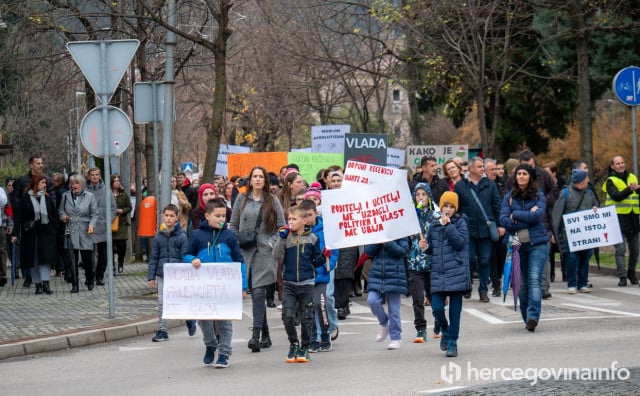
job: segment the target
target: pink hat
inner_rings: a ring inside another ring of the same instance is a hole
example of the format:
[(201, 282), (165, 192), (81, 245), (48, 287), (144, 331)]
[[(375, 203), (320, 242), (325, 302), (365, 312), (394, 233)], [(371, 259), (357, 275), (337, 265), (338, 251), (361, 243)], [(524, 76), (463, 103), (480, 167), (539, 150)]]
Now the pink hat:
[(294, 168), (289, 168), (285, 171), (284, 175), (285, 179), (290, 173), (294, 173), (299, 174), (298, 170), (297, 170)]
[(307, 199), (311, 196), (314, 196), (321, 200), (321, 188), (322, 188), (321, 184), (317, 182), (313, 182), (310, 186), (306, 193), (304, 194), (304, 198)]

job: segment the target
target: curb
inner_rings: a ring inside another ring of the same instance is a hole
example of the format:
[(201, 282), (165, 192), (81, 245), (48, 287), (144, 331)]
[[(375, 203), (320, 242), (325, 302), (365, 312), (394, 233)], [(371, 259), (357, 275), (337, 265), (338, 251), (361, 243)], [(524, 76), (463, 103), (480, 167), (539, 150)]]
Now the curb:
[[(32, 340), (20, 341), (13, 343), (9, 343), (0, 345), (0, 360), (42, 353), (53, 352), (73, 348), (108, 342), (150, 334), (157, 331), (157, 318), (148, 320), (100, 329), (81, 331), (68, 334), (49, 337), (47, 336)], [(167, 328), (173, 328), (185, 325), (185, 321), (177, 320), (167, 320)]]

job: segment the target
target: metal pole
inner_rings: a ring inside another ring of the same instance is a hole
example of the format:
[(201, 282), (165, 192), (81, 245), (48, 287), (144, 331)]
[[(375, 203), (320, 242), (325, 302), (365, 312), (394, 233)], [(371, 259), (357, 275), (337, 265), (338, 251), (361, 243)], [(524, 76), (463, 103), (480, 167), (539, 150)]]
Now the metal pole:
[[(105, 207), (106, 213), (105, 213), (107, 248), (107, 265), (109, 284), (108, 283), (109, 305), (109, 318), (115, 318), (115, 309), (113, 277), (113, 255), (112, 236), (110, 229), (112, 220), (111, 215), (111, 204), (112, 194), (110, 186), (110, 143), (111, 139), (109, 126), (108, 109), (109, 94), (105, 92), (100, 92), (103, 133), (104, 157)], [(100, 41), (100, 63), (102, 90), (106, 91), (108, 85), (107, 80), (107, 53), (106, 47), (107, 43), (104, 41)]]
[(637, 134), (636, 111), (636, 106), (631, 106), (632, 122), (632, 139), (633, 161), (633, 166), (634, 174), (638, 176), (638, 166), (637, 143)]
[[(162, 149), (162, 175), (160, 209), (170, 203), (171, 187), (170, 183), (172, 167), (172, 133), (174, 118), (174, 98), (175, 94), (174, 89), (174, 50), (176, 43), (176, 34), (169, 30), (166, 37), (166, 51), (165, 74), (166, 89), (165, 90), (165, 109), (163, 122)], [(169, 0), (167, 10), (167, 21), (170, 26), (175, 26), (175, 0)]]
[[(153, 150), (154, 174), (155, 176), (153, 181), (154, 193), (154, 197), (159, 197), (160, 192), (159, 188), (159, 173), (160, 169), (159, 160), (158, 123), (158, 107), (157, 98), (158, 86), (155, 82), (151, 84), (152, 90), (152, 101), (153, 125)], [(160, 205), (156, 204), (156, 224), (160, 225), (160, 214), (161, 212)], [(158, 199), (157, 203), (159, 203)]]

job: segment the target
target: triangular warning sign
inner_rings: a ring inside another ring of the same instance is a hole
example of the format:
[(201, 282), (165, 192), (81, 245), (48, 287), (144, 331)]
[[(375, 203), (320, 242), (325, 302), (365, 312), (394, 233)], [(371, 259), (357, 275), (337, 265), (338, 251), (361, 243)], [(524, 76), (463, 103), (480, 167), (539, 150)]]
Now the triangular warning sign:
[[(93, 89), (100, 99), (103, 95), (108, 95), (108, 102), (127, 69), (140, 43), (138, 40), (103, 40), (101, 41), (76, 41), (67, 43), (67, 48), (74, 60), (81, 70)], [(105, 70), (105, 76), (102, 75), (102, 71), (103, 65)], [(104, 106), (109, 103), (103, 103)]]

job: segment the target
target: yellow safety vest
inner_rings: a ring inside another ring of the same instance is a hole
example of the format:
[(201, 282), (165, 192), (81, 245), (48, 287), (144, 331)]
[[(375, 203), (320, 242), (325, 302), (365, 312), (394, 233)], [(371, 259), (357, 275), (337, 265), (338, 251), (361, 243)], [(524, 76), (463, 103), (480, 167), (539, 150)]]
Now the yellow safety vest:
[[(617, 214), (630, 214), (632, 210), (636, 214), (640, 214), (640, 208), (639, 204), (640, 202), (638, 192), (634, 192), (622, 201), (614, 201), (607, 192), (606, 188), (607, 182), (602, 185), (602, 189), (606, 194), (605, 206), (615, 205)], [(637, 177), (629, 172), (626, 182), (618, 177), (610, 177), (606, 180), (611, 180), (617, 189), (621, 191), (628, 187), (629, 184), (638, 182)]]

